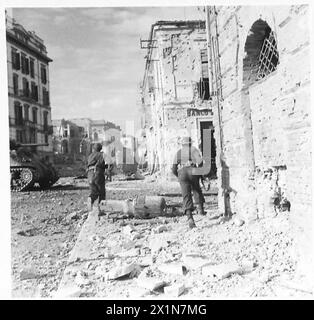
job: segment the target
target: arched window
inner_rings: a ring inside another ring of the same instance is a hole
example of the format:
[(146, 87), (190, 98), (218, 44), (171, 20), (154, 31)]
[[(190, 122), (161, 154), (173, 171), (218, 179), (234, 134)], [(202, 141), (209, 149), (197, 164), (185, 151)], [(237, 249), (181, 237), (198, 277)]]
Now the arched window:
[(257, 81), (263, 78), (272, 72), (275, 71), (279, 62), (279, 56), (277, 48), (277, 45), (274, 33), (266, 22), (260, 19), (259, 18), (252, 26), (247, 37), (245, 45), (245, 55), (243, 61), (243, 82), (244, 86), (248, 86)]

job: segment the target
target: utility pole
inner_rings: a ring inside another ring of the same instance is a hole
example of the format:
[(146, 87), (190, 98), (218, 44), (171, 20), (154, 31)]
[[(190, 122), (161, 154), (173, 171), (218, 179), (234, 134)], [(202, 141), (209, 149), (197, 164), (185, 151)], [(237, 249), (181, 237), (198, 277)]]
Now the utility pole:
[(224, 160), (223, 143), (222, 118), (221, 116), (222, 88), (220, 66), (219, 46), (217, 24), (217, 14), (215, 6), (205, 6), (206, 18), (206, 23), (207, 45), (208, 55), (209, 59), (208, 70), (210, 86), (210, 93), (212, 97), (212, 104), (216, 111), (218, 121), (219, 143), (219, 157), (220, 177), (223, 199), (223, 211), (226, 218), (229, 214), (230, 207), (229, 194), (229, 174)]

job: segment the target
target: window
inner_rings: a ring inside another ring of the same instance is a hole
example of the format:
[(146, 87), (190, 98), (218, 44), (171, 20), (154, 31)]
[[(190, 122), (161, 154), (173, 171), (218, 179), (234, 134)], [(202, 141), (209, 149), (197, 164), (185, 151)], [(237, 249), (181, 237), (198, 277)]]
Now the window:
[(44, 138), (45, 139), (45, 143), (48, 143), (48, 133), (45, 133)]
[(200, 55), (201, 53), (201, 76), (200, 80), (198, 84), (198, 90), (200, 99), (205, 100), (209, 100), (210, 98), (209, 82), (208, 65), (208, 60), (207, 49), (203, 49), (205, 50), (201, 50)]
[(24, 141), (23, 137), (24, 135), (22, 130), (16, 130), (16, 140), (18, 143), (22, 143), (24, 142), (23, 139)]
[(32, 128), (30, 128), (30, 143), (37, 143), (37, 134), (36, 129)]
[(245, 56), (243, 60), (243, 84), (246, 88), (256, 81), (260, 80), (274, 71), (275, 71), (279, 62), (279, 54), (277, 50), (277, 46), (274, 34), (267, 22), (260, 19), (255, 21), (250, 30), (245, 43)]
[(33, 100), (38, 101), (38, 86), (36, 86), (35, 82), (31, 82), (31, 95), (32, 99), (35, 99)]
[(13, 74), (13, 88), (14, 94), (16, 94), (17, 96), (19, 87), (18, 84), (18, 76), (17, 74)]
[(23, 125), (23, 112), (21, 104), (18, 102), (17, 101), (14, 105), (15, 115), (15, 124), (18, 125)]
[(33, 123), (37, 124), (37, 108), (33, 107), (32, 110), (32, 117)]
[(75, 130), (74, 129), (70, 127), (70, 137), (73, 138), (75, 137)]
[(30, 75), (33, 79), (35, 77), (34, 64), (34, 59), (30, 58)]
[(12, 48), (11, 53), (12, 65), (13, 69), (18, 70), (20, 70), (20, 55), (17, 51), (16, 49)]
[(48, 111), (44, 111), (43, 114), (43, 121), (44, 131), (48, 131)]
[(47, 76), (46, 69), (44, 65), (41, 65), (41, 80), (43, 84), (46, 84), (47, 82)]
[(29, 97), (30, 93), (29, 88), (29, 83), (27, 79), (25, 78), (23, 78), (23, 96), (25, 97)]
[(49, 104), (49, 93), (46, 89), (46, 88), (43, 87), (43, 92), (42, 90), (43, 94), (43, 104), (46, 106), (50, 105)]
[(21, 57), (22, 73), (27, 74), (29, 74), (29, 60), (30, 59), (26, 58), (26, 55), (22, 53)]
[(30, 109), (29, 105), (25, 104), (24, 107), (24, 118), (25, 120), (29, 120), (29, 107)]

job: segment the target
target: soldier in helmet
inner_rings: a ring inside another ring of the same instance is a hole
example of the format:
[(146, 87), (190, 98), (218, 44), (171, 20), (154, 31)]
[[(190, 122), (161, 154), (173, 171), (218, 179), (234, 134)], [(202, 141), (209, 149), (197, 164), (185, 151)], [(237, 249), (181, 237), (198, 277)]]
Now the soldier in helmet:
[(106, 199), (105, 180), (105, 172), (106, 166), (104, 157), (101, 151), (102, 149), (102, 144), (96, 143), (93, 148), (93, 152), (89, 155), (87, 163), (87, 175), (90, 188), (90, 194), (88, 198), (88, 210), (92, 210), (94, 202), (98, 199), (98, 212), (99, 210), (99, 205), (100, 201)]
[(175, 158), (173, 162), (172, 169), (173, 174), (178, 178), (180, 184), (183, 200), (183, 206), (186, 214), (188, 218), (188, 223), (190, 228), (196, 227), (193, 217), (192, 213), (194, 210), (192, 192), (196, 203), (199, 215), (205, 215), (204, 209), (203, 205), (205, 201), (199, 182), (200, 175), (195, 174), (195, 170), (192, 169), (202, 165), (203, 161), (200, 152), (196, 147), (192, 146), (192, 139), (189, 137), (184, 137), (181, 141), (182, 147), (176, 154)]

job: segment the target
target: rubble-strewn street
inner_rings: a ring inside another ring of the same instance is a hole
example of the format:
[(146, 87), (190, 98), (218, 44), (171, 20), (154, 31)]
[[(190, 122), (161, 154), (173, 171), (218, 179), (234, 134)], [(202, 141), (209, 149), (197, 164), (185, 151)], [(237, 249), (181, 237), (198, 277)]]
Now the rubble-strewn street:
[[(160, 217), (153, 219), (113, 219), (104, 215), (91, 222), (85, 204), (88, 193), (87, 181), (83, 179), (63, 178), (50, 191), (33, 191), (22, 193), (12, 193), (12, 247), (13, 293), (14, 297), (79, 297), (130, 298), (155, 298), (168, 297), (175, 298), (246, 297), (307, 296), (306, 290), (291, 285), (295, 264), (292, 258), (292, 239), (288, 224), (289, 213), (283, 212), (276, 217), (262, 220), (248, 225), (234, 218), (226, 222), (216, 209), (216, 195), (206, 195), (206, 216), (195, 215), (197, 228), (190, 230), (187, 226), (185, 216)], [(145, 180), (123, 181), (114, 181), (107, 184), (108, 199), (122, 199), (133, 198), (139, 194), (155, 195), (161, 193), (178, 191), (178, 184), (173, 182), (162, 185), (150, 177)], [(70, 255), (78, 237), (85, 241), (79, 242), (71, 260)], [(179, 201), (181, 198), (165, 197), (168, 203)], [(85, 222), (88, 232), (80, 231)]]

